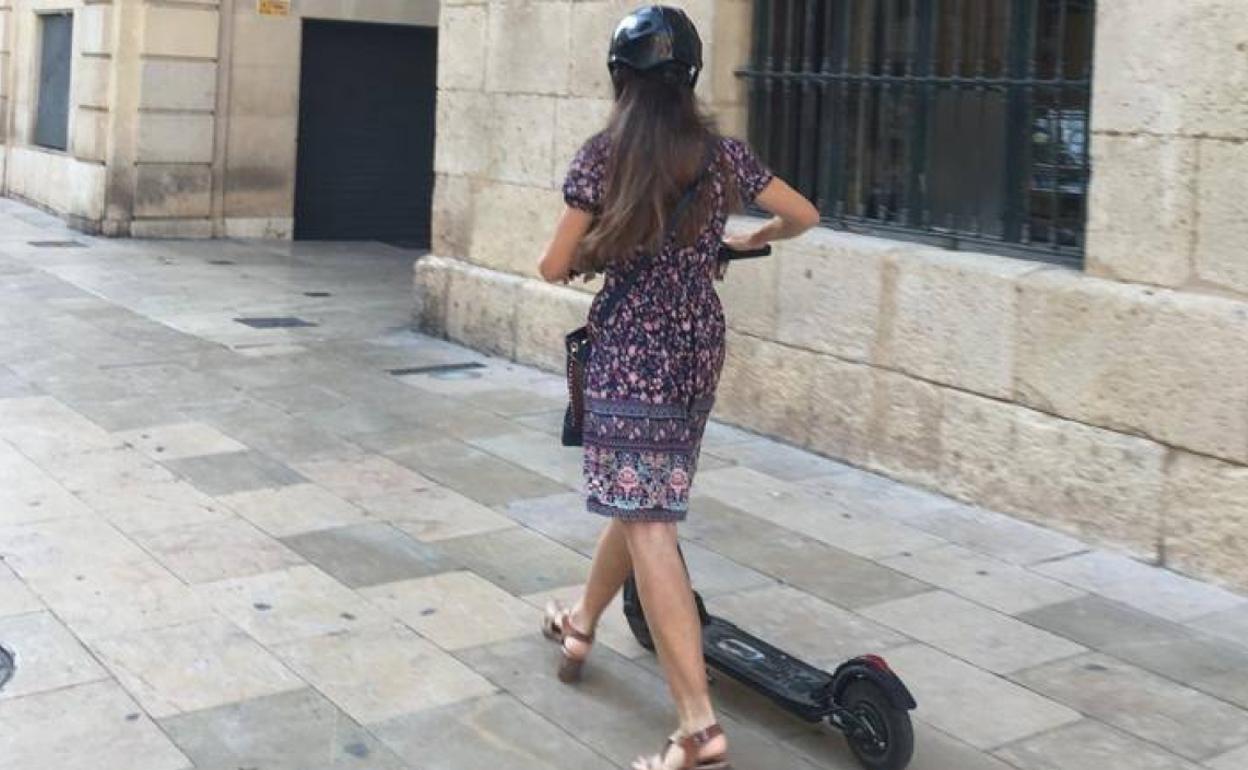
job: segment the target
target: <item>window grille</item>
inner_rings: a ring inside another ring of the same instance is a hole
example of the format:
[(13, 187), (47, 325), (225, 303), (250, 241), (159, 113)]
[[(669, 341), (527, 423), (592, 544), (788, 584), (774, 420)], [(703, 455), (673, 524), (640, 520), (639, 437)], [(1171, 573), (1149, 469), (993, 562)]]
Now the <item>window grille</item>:
[(769, 165), (817, 203), (827, 225), (857, 231), (893, 234), (955, 248), (984, 249), (1064, 262), (1082, 261), (1088, 178), (1088, 125), (1095, 0), (754, 0), (752, 62), (738, 73), (749, 85), (750, 139)]

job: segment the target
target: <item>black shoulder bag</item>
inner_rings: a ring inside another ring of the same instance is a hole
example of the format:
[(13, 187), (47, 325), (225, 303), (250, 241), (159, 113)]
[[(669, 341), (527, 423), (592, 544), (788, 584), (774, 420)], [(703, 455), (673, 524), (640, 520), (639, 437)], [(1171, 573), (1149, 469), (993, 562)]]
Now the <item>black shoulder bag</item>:
[[(593, 346), (588, 324), (579, 328), (568, 334), (565, 339), (567, 380), (569, 395), (569, 404), (565, 412), (561, 441), (564, 446), (583, 446), (586, 378), (586, 369)], [(641, 258), (629, 273), (615, 284), (611, 293), (604, 298), (599, 311), (601, 323), (607, 323), (619, 305), (631, 291), (644, 271), (653, 255)], [(706, 161), (698, 175), (681, 196), (665, 231), (660, 251), (674, 235), (682, 218), (695, 199), (697, 191), (708, 174), (713, 160), (713, 152), (708, 148)]]

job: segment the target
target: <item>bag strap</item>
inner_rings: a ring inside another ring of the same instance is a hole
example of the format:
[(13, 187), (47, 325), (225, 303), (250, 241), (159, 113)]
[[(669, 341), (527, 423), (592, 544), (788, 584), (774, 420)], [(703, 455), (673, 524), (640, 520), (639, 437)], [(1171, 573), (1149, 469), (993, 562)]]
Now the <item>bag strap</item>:
[[(684, 215), (695, 200), (698, 189), (709, 174), (714, 161), (714, 144), (708, 144), (703, 165), (697, 177), (685, 190), (678, 202), (668, 222), (660, 249), (660, 253), (674, 235)], [(647, 265), (654, 255), (644, 255), (636, 266), (617, 283), (610, 294), (604, 300), (598, 315), (603, 323), (610, 319), (618, 306), (631, 292)]]

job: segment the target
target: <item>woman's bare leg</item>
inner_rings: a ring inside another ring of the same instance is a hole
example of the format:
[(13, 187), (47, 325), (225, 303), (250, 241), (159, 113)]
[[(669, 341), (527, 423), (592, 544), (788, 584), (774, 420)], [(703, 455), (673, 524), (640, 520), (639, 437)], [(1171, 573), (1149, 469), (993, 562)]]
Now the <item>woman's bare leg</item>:
[[(598, 542), (583, 595), (572, 609), (571, 620), (573, 626), (582, 632), (592, 634), (596, 628), (602, 614), (613, 600), (631, 573), (632, 566), (622, 522), (613, 518), (601, 535)], [(570, 638), (565, 643), (569, 653), (575, 657), (582, 657), (589, 652), (583, 642)]]
[[(681, 732), (688, 734), (707, 728), (716, 721), (710, 698), (702, 645), (701, 625), (687, 572), (678, 550), (675, 523), (637, 522), (623, 524), (644, 611), (679, 715)], [(726, 750), (725, 740), (720, 736), (702, 747), (705, 756), (714, 756)]]

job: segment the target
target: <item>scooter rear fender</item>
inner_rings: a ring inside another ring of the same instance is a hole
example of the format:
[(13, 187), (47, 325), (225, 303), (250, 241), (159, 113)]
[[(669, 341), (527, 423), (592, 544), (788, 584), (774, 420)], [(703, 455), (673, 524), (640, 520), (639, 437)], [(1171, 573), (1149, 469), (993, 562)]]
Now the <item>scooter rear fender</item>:
[(918, 707), (915, 699), (903, 682), (880, 656), (868, 655), (855, 658), (839, 666), (834, 673), (829, 687), (832, 702), (840, 704), (845, 690), (854, 680), (865, 679), (879, 686), (894, 707), (903, 710), (913, 710)]

